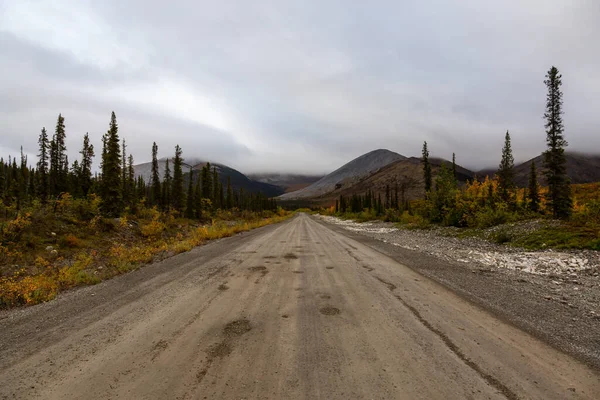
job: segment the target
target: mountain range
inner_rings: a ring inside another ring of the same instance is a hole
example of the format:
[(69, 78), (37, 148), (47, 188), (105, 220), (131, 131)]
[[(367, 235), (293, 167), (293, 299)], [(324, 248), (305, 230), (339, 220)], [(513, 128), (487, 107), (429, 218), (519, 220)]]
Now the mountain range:
[[(229, 178), (231, 181), (231, 185), (234, 190), (238, 190), (242, 188), (249, 193), (256, 193), (261, 192), (267, 196), (271, 197), (275, 197), (284, 193), (284, 188), (280, 186), (252, 179), (235, 169), (225, 165), (211, 162), (211, 167), (215, 167), (219, 175), (219, 180), (225, 187)], [(186, 159), (183, 163), (183, 170), (185, 174), (189, 174), (190, 167), (193, 174), (197, 174), (208, 162), (198, 159)], [(150, 182), (152, 171), (152, 162), (139, 164), (134, 166), (134, 172), (136, 176), (141, 176), (146, 182)], [(159, 173), (161, 180), (163, 179), (167, 158), (158, 159), (159, 169)]]
[[(421, 158), (404, 156), (386, 149), (378, 149), (359, 156), (329, 174), (322, 176), (299, 174), (257, 173), (246, 175), (235, 169), (220, 163), (210, 163), (218, 170), (221, 183), (226, 185), (229, 177), (234, 190), (243, 189), (248, 192), (261, 192), (270, 197), (277, 197), (280, 202), (302, 205), (315, 204), (329, 205), (341, 195), (363, 194), (368, 190), (383, 194), (388, 186), (393, 190), (398, 184), (399, 198), (407, 200), (421, 198), (425, 194)], [(600, 181), (600, 155), (590, 155), (571, 152), (566, 152), (567, 172), (573, 183), (586, 183)], [(535, 163), (538, 173), (539, 184), (545, 185), (543, 162), (543, 156), (541, 155), (515, 166), (515, 183), (521, 187), (527, 186), (531, 162)], [(472, 171), (457, 164), (457, 179), (461, 185), (470, 180), (495, 175), (496, 169), (487, 169)], [(187, 158), (184, 163), (184, 172), (189, 173), (190, 167), (195, 175), (207, 162), (203, 160)], [(151, 163), (144, 163), (134, 166), (136, 176), (142, 176), (147, 183), (151, 179)], [(434, 179), (443, 164), (452, 165), (449, 161), (439, 158), (430, 158)], [(162, 180), (167, 158), (161, 158), (159, 162), (159, 171)]]

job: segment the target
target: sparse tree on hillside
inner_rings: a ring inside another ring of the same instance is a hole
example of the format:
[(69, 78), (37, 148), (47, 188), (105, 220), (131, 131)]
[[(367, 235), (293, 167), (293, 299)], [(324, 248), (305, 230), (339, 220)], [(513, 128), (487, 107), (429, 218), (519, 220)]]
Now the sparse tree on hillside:
[(452, 173), (454, 178), (457, 179), (456, 166), (456, 157), (454, 152), (452, 155)]
[(121, 164), (121, 155), (119, 143), (118, 127), (115, 114), (116, 113), (112, 112), (108, 131), (103, 138), (104, 145), (102, 161), (101, 193), (102, 203), (102, 209), (105, 214), (111, 216), (119, 216), (122, 209), (122, 199)]
[(212, 180), (213, 186), (212, 198), (215, 208), (219, 208), (220, 207), (219, 200), (220, 199), (219, 194), (219, 183), (218, 174), (215, 166), (213, 166), (213, 176)]
[(80, 153), (82, 157), (80, 167), (80, 175), (79, 182), (83, 196), (87, 196), (92, 186), (92, 162), (95, 155), (93, 146), (90, 142), (88, 133), (86, 133), (84, 137), (83, 145), (82, 149)]
[(194, 201), (195, 199), (193, 183), (193, 170), (191, 166), (190, 165), (189, 172), (188, 187), (187, 192), (187, 196), (186, 198), (187, 200), (185, 216), (188, 218), (193, 218), (194, 216)]
[(207, 162), (206, 166), (203, 167), (202, 172), (202, 197), (207, 199), (211, 199), (212, 195), (213, 187), (211, 176), (211, 168), (210, 163)]
[(226, 208), (228, 209), (232, 209), (233, 207), (233, 193), (231, 185), (231, 179), (228, 175), (227, 182), (227, 203)]
[(157, 142), (153, 142), (152, 151), (152, 156), (151, 179), (151, 195), (152, 199), (151, 204), (161, 206), (161, 187), (159, 170), (159, 166), (157, 157), (158, 147), (156, 143)]
[(66, 158), (66, 139), (64, 119), (61, 114), (59, 114), (53, 138), (50, 145), (50, 168), (49, 175), (50, 187), (53, 197), (67, 190), (68, 161)]
[(38, 141), (39, 145), (39, 151), (38, 155), (39, 159), (37, 165), (39, 182), (38, 183), (38, 194), (42, 203), (45, 204), (49, 193), (48, 175), (49, 159), (49, 142), (47, 133), (44, 126), (41, 131)]
[(134, 167), (134, 162), (133, 155), (129, 154), (128, 158), (127, 171), (126, 180), (127, 178), (127, 185), (129, 188), (129, 195), (128, 199), (130, 208), (135, 211), (137, 201), (136, 196), (137, 195), (136, 190), (135, 174)]
[(508, 203), (512, 203), (513, 199), (514, 179), (514, 159), (512, 153), (510, 133), (507, 130), (505, 137), (505, 143), (502, 152), (502, 156), (497, 173), (498, 179), (498, 189), (500, 197), (502, 200)]
[(121, 141), (122, 150), (121, 151), (122, 157), (121, 173), (122, 195), (124, 207), (125, 206), (129, 205), (130, 201), (130, 194), (133, 189), (129, 186), (129, 182), (127, 178), (127, 153), (126, 148), (127, 150), (126, 141), (124, 137)]
[(194, 194), (195, 209), (196, 213), (195, 214), (196, 218), (201, 219), (202, 217), (202, 194), (201, 181), (200, 172), (198, 172), (198, 175), (196, 179), (196, 182)]
[(527, 193), (528, 201), (528, 209), (534, 212), (538, 212), (540, 203), (539, 184), (538, 186), (536, 167), (534, 161), (532, 161), (531, 164), (529, 177), (528, 194)]
[(179, 212), (184, 211), (185, 199), (183, 176), (182, 165), (183, 160), (181, 157), (182, 151), (179, 145), (176, 145), (175, 152), (175, 156), (173, 160), (173, 174), (172, 191), (171, 195), (173, 208)]
[(422, 154), (422, 159), (424, 175), (425, 188), (425, 192), (428, 193), (431, 191), (432, 183), (432, 175), (431, 166), (429, 162), (429, 153), (426, 140), (423, 145)]
[(545, 127), (547, 135), (547, 143), (548, 149), (544, 154), (544, 159), (545, 173), (548, 184), (547, 204), (552, 211), (555, 218), (566, 219), (571, 215), (573, 203), (572, 202), (570, 180), (567, 174), (566, 158), (564, 154), (564, 149), (568, 144), (564, 137), (564, 128), (562, 118), (562, 104), (563, 104), (561, 87), (562, 83), (562, 76), (554, 65), (548, 72), (544, 82), (548, 90), (546, 101), (546, 110), (543, 117), (546, 119)]
[(168, 211), (171, 206), (171, 191), (172, 179), (170, 167), (169, 163), (169, 159), (167, 158), (165, 166), (165, 172), (162, 187), (162, 205), (163, 209)]

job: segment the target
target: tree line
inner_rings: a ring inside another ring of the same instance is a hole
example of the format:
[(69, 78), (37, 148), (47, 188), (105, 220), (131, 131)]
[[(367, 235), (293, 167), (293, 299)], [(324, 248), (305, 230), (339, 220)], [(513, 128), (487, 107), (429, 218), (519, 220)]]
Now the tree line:
[(69, 163), (66, 144), (65, 117), (59, 114), (53, 136), (49, 137), (46, 127), (42, 128), (38, 140), (38, 155), (35, 167), (30, 166), (22, 147), (19, 162), (16, 157), (0, 158), (0, 198), (7, 214), (11, 208), (18, 213), (24, 206), (39, 203), (45, 206), (67, 194), (75, 198), (86, 198), (91, 195), (100, 197), (100, 209), (105, 216), (117, 217), (128, 211), (134, 211), (139, 207), (155, 207), (166, 212), (176, 212), (185, 217), (202, 219), (205, 214), (219, 209), (256, 211), (273, 210), (277, 208), (276, 201), (260, 193), (246, 193), (242, 187), (238, 190), (232, 188), (229, 176), (225, 188), (221, 182), (217, 168), (208, 163), (198, 172), (190, 167), (186, 174), (183, 169), (182, 147), (176, 145), (174, 157), (168, 158), (161, 178), (157, 143), (153, 142), (151, 176), (148, 183), (140, 176), (135, 176), (133, 155), (127, 153), (126, 140), (120, 140), (116, 115), (112, 112), (108, 130), (102, 137), (102, 149), (99, 174), (93, 172), (93, 160), (96, 155), (88, 133), (84, 135), (80, 158)]

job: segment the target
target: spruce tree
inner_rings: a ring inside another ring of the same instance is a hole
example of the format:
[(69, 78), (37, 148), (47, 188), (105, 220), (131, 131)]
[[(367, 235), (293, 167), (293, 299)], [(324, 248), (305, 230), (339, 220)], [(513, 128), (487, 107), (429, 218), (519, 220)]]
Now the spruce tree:
[(454, 152), (452, 155), (452, 172), (453, 176), (456, 180), (457, 177), (456, 168), (456, 157)]
[(227, 204), (226, 208), (228, 209), (232, 209), (233, 207), (233, 194), (231, 184), (231, 179), (228, 175), (227, 182)]
[(121, 142), (121, 152), (122, 156), (121, 163), (122, 161), (121, 170), (121, 174), (122, 194), (123, 202), (124, 206), (128, 206), (130, 203), (130, 196), (131, 188), (128, 181), (127, 176), (127, 153), (126, 148), (127, 150), (126, 141), (124, 137)]
[(502, 200), (508, 203), (512, 203), (512, 193), (515, 186), (514, 181), (514, 160), (512, 152), (510, 135), (507, 130), (505, 137), (505, 142), (502, 151), (501, 161), (497, 172), (498, 182), (498, 189), (500, 197)]
[(47, 198), (49, 193), (48, 170), (49, 164), (49, 142), (47, 133), (45, 127), (43, 127), (40, 135), (38, 140), (39, 146), (38, 161), (37, 166), (39, 183), (38, 181), (38, 194), (43, 205), (47, 202)]
[(171, 206), (171, 189), (172, 179), (171, 172), (169, 164), (169, 159), (167, 158), (165, 166), (165, 172), (162, 187), (162, 206), (164, 210), (168, 211)]
[(103, 140), (104, 146), (102, 164), (102, 172), (100, 192), (102, 201), (101, 208), (105, 215), (115, 217), (119, 216), (122, 209), (122, 203), (121, 160), (121, 153), (119, 143), (118, 127), (115, 114), (116, 113), (112, 112), (108, 131), (105, 135)]
[(390, 207), (390, 200), (391, 202), (390, 195), (390, 189), (389, 184), (386, 184), (385, 195), (385, 209), (389, 209)]
[(52, 195), (56, 196), (67, 189), (67, 184), (68, 162), (66, 159), (66, 146), (65, 142), (66, 138), (64, 119), (61, 114), (59, 114), (54, 134), (50, 146), (50, 168), (49, 175), (50, 187)]
[[(197, 175), (195, 188), (194, 192), (194, 196), (195, 208), (196, 212), (195, 214), (196, 218), (201, 219), (202, 217), (202, 198), (201, 177)], [(197, 174), (200, 175), (200, 172)]]
[(563, 95), (561, 90), (562, 80), (562, 76), (554, 65), (548, 72), (544, 81), (548, 91), (546, 99), (546, 110), (544, 114), (548, 149), (544, 154), (544, 160), (545, 174), (548, 184), (547, 204), (552, 211), (554, 218), (566, 219), (571, 215), (573, 203), (572, 202), (570, 180), (567, 174), (566, 158), (564, 153), (564, 149), (568, 144), (564, 137), (564, 128), (562, 118), (562, 97)]
[(212, 180), (213, 186), (212, 200), (215, 208), (219, 208), (220, 207), (219, 200), (219, 185), (218, 174), (215, 166), (213, 166), (213, 176)]
[(151, 180), (151, 204), (161, 206), (161, 187), (159, 169), (159, 165), (157, 157), (158, 147), (156, 143), (157, 142), (153, 142), (152, 151), (152, 157)]
[(135, 210), (136, 202), (136, 186), (135, 177), (134, 162), (133, 155), (129, 154), (128, 158), (126, 179), (127, 179), (129, 191), (128, 197), (129, 205), (132, 210)]
[(219, 180), (219, 186), (218, 184), (219, 190), (218, 188), (219, 194), (219, 208), (223, 208), (225, 204), (224, 191), (223, 185)]
[(92, 163), (94, 155), (94, 147), (90, 142), (88, 133), (86, 133), (84, 137), (83, 146), (80, 152), (81, 156), (82, 156), (80, 166), (80, 177), (79, 182), (81, 186), (81, 189), (83, 196), (87, 196), (92, 186)]
[(432, 183), (432, 175), (431, 166), (429, 162), (429, 153), (426, 140), (423, 145), (422, 154), (422, 159), (424, 175), (425, 188), (425, 192), (428, 193), (431, 191)]
[(175, 150), (175, 156), (173, 160), (173, 176), (171, 196), (173, 208), (179, 212), (184, 212), (185, 200), (184, 186), (182, 166), (183, 160), (181, 157), (182, 151), (179, 145), (176, 145)]
[(539, 191), (539, 184), (538, 186), (536, 167), (534, 161), (532, 161), (531, 164), (529, 177), (528, 194), (527, 193), (528, 201), (528, 208), (533, 212), (539, 212), (540, 200), (541, 202)]
[(187, 194), (187, 202), (185, 216), (190, 219), (194, 217), (194, 203), (195, 195), (194, 197), (193, 176), (193, 170), (191, 166), (190, 165), (189, 174)]
[(211, 200), (213, 187), (212, 188), (211, 169), (210, 163), (207, 162), (206, 166), (203, 168), (202, 173), (202, 194), (203, 198), (210, 199)]

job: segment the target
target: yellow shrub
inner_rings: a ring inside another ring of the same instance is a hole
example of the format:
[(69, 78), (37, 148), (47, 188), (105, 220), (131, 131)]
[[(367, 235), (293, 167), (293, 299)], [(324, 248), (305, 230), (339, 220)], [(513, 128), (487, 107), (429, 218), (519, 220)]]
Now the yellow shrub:
[(99, 282), (99, 278), (95, 276), (85, 269), (92, 265), (93, 261), (93, 257), (85, 252), (82, 252), (77, 255), (75, 260), (72, 265), (60, 268), (58, 272), (58, 282), (62, 288), (68, 288), (83, 284), (93, 284)]
[(159, 221), (157, 217), (153, 218), (151, 222), (141, 226), (141, 234), (145, 237), (154, 237), (159, 235), (164, 232), (166, 228), (165, 224)]
[(18, 276), (10, 278), (0, 278), (0, 307), (8, 307), (25, 304), (34, 304), (51, 300), (57, 296), (58, 286), (53, 278), (40, 275), (28, 276), (20, 278)]

